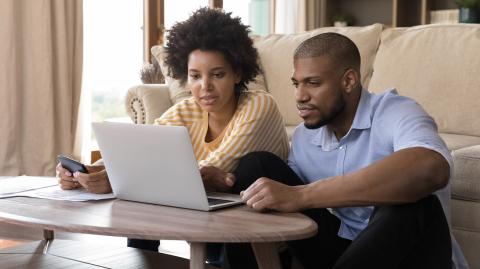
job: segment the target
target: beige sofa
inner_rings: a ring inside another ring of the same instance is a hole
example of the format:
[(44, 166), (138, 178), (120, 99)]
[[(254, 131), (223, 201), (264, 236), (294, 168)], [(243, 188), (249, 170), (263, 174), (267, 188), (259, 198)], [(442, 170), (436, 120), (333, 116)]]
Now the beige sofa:
[[(333, 31), (344, 34), (352, 39), (359, 47), (362, 59), (362, 82), (364, 87), (374, 92), (379, 92), (391, 87), (396, 87), (400, 94), (412, 97), (419, 103), (435, 118), (441, 135), (452, 152), (455, 167), (451, 183), (451, 225), (455, 236), (472, 268), (480, 268), (480, 91), (480, 25), (432, 25), (403, 28), (385, 29), (382, 25), (377, 24), (366, 27), (323, 28), (295, 35), (273, 35), (261, 38), (255, 38), (255, 44), (259, 51), (263, 73), (251, 87), (267, 90), (274, 96), (284, 117), (289, 134), (301, 121), (296, 112), (293, 89), (290, 80), (293, 66), (292, 61), (293, 52), (300, 42), (311, 36), (324, 32)], [(189, 94), (175, 81), (167, 77), (165, 85), (141, 85), (129, 89), (126, 100), (126, 105), (128, 113), (135, 123), (150, 123), (174, 103)], [(162, 55), (162, 48), (155, 47), (151, 50), (161, 61)]]

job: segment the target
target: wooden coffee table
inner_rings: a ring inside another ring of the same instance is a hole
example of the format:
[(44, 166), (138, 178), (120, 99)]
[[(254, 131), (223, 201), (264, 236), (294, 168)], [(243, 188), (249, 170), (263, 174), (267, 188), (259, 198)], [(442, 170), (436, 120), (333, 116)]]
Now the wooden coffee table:
[(248, 242), (252, 244), (260, 268), (281, 268), (276, 246), (276, 242), (301, 239), (313, 236), (317, 231), (317, 226), (312, 220), (302, 214), (294, 213), (258, 213), (244, 206), (229, 208), (212, 212), (206, 212), (125, 201), (116, 199), (112, 200), (89, 202), (77, 202), (59, 201), (19, 197), (0, 199), (0, 221), (18, 225), (44, 229), (47, 242), (45, 249), (45, 253), (53, 237), (53, 231), (60, 231), (156, 240), (187, 240), (190, 244), (190, 268), (205, 268), (205, 259), (206, 255), (205, 242)]

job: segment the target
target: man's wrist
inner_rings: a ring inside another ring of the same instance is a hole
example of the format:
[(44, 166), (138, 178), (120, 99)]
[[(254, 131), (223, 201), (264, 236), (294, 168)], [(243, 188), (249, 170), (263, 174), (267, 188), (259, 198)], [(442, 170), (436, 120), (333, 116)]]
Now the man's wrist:
[(297, 191), (298, 203), (300, 211), (312, 208), (312, 202), (309, 194), (310, 192), (310, 186), (308, 185), (298, 185), (297, 187), (296, 185)]

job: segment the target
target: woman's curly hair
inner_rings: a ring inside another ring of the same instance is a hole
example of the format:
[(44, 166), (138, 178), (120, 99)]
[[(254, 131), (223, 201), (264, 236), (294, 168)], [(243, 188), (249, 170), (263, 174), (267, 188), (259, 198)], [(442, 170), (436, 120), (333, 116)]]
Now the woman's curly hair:
[(246, 84), (254, 79), (260, 72), (260, 68), (258, 64), (258, 52), (253, 46), (253, 42), (248, 35), (250, 31), (248, 26), (242, 24), (239, 17), (232, 18), (231, 13), (226, 13), (217, 9), (201, 8), (196, 11), (185, 21), (176, 23), (168, 33), (165, 61), (168, 68), (168, 75), (179, 80), (183, 85), (187, 81), (188, 69), (188, 58), (190, 53), (197, 49), (205, 51), (217, 51), (221, 52), (232, 67), (234, 71), (239, 73), (241, 77), (240, 82), (235, 85), (235, 92), (239, 93), (247, 89)]

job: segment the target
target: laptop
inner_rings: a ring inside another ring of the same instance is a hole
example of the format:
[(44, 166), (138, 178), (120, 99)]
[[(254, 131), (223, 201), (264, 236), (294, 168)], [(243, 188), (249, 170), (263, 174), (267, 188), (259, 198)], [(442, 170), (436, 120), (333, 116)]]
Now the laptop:
[(235, 194), (219, 193), (206, 193), (198, 167), (198, 163), (194, 154), (188, 130), (182, 126), (143, 125), (109, 122), (91, 123), (105, 164), (113, 192), (117, 198), (126, 200), (206, 211), (214, 210), (243, 203), (240, 196)]

